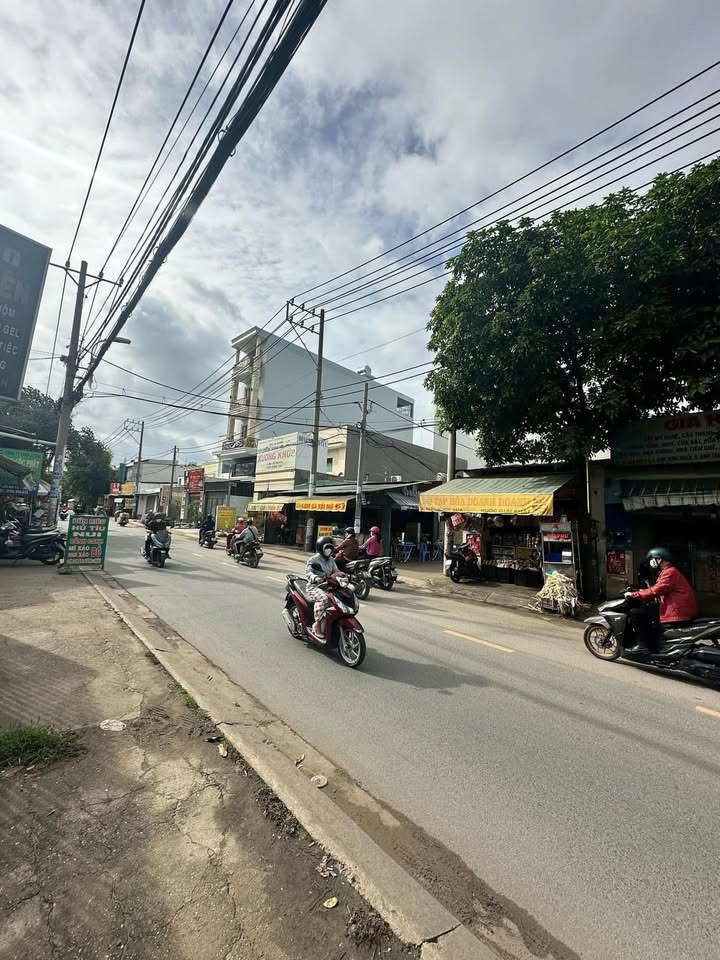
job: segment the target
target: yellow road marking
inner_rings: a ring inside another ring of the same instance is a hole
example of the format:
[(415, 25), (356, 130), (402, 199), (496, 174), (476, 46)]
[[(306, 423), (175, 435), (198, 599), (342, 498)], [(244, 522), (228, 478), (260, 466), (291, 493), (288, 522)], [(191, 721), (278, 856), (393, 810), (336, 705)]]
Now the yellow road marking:
[(479, 644), (508, 653), (515, 652), (512, 648), (461, 633), (450, 630), (444, 630), (445, 633), (456, 637), (472, 641), (473, 642)]
[(696, 711), (715, 717), (720, 718), (720, 710), (717, 710), (710, 708), (702, 706), (696, 706)]

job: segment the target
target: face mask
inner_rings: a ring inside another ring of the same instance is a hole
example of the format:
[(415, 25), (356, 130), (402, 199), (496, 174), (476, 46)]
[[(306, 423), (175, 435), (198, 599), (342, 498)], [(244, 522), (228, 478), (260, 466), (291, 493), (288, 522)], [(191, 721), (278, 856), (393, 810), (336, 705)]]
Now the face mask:
[(650, 561), (650, 566), (652, 569), (656, 569), (660, 567), (661, 563), (661, 560), (657, 558), (651, 558)]
[(323, 555), (328, 558), (332, 555), (332, 547), (327, 547), (323, 548)]

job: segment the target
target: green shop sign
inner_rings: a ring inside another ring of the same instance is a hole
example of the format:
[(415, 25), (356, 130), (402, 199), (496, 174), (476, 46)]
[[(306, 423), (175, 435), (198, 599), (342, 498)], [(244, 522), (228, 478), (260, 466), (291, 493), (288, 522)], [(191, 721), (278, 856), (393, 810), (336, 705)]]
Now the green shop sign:
[(0, 448), (0, 493), (28, 496), (37, 494), (41, 477), (43, 461), (43, 454), (39, 451), (30, 451), (5, 448)]
[(109, 526), (109, 517), (105, 516), (85, 515), (74, 515), (70, 517), (66, 546), (64, 567), (69, 568), (77, 567), (86, 568), (104, 568), (104, 564)]

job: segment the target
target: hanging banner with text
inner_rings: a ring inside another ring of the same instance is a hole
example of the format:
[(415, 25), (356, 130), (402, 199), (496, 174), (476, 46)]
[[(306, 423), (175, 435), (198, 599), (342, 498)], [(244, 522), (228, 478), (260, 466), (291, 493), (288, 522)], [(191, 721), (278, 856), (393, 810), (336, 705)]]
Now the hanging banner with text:
[(69, 522), (64, 566), (68, 568), (104, 568), (104, 564), (107, 542), (109, 523), (109, 517), (105, 516), (85, 515), (72, 515)]
[(51, 251), (51, 249), (0, 225), (0, 398), (14, 401), (20, 398)]

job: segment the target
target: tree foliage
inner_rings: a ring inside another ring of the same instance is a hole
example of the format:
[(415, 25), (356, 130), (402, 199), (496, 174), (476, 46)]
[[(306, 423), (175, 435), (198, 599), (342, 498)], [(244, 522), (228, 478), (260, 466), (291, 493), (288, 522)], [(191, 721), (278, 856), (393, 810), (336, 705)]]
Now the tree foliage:
[(557, 213), (543, 222), (502, 223), (470, 235), (460, 254), (450, 262), (453, 273), (431, 313), (429, 347), (435, 351), (436, 369), (426, 378), (445, 426), (478, 434), (479, 453), (491, 463), (532, 460), (574, 460), (607, 447), (613, 428), (645, 416), (720, 403), (720, 159), (689, 172), (659, 176), (644, 196), (628, 189), (607, 197), (602, 204)]
[(64, 492), (81, 500), (89, 507), (109, 491), (111, 478), (111, 451), (97, 438), (89, 427), (83, 427), (76, 433), (72, 443), (68, 447), (63, 485)]
[[(36, 439), (54, 442), (56, 438), (59, 415), (57, 402), (37, 389), (25, 386), (19, 402), (0, 401), (0, 430), (10, 433), (22, 431), (34, 434)], [(0, 446), (17, 449), (27, 449), (28, 443), (0, 436)], [(54, 449), (50, 447), (43, 447), (45, 469), (47, 469), (54, 453)]]

